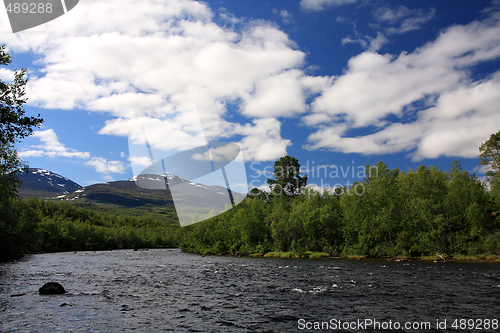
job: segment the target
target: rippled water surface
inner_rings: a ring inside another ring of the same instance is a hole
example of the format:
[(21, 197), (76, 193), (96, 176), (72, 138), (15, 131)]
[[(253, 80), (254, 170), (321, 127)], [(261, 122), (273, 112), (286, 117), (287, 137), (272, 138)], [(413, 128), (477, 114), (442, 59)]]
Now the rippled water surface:
[[(183, 253), (178, 250), (159, 249), (144, 251), (130, 250), (29, 255), (21, 259), (0, 264), (0, 331), (5, 332), (271, 332), (302, 332), (311, 330), (300, 329), (299, 323), (329, 322), (333, 319), (350, 322), (370, 318), (380, 321), (431, 322), (434, 330), (436, 321), (447, 319), (448, 331), (468, 331), (449, 329), (453, 318), (500, 319), (500, 264), (470, 263), (397, 262), (382, 260), (330, 260), (215, 257), (205, 257)], [(38, 288), (48, 281), (59, 281), (69, 293), (62, 295), (39, 295)], [(365, 327), (364, 332), (373, 331)]]

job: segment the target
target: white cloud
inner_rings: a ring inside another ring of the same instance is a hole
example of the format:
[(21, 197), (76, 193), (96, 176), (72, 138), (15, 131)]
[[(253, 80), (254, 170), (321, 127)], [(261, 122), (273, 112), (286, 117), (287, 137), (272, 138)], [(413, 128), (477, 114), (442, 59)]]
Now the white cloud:
[(281, 125), (279, 121), (274, 118), (270, 118), (266, 119), (257, 119), (253, 121), (253, 125), (244, 125), (237, 130), (246, 136), (237, 144), (243, 149), (244, 155), (244, 159), (247, 161), (253, 160), (258, 161), (264, 161), (275, 160), (286, 155), (286, 150), (289, 145), (291, 145), (291, 141), (280, 137), (280, 131)]
[(240, 153), (240, 149), (238, 145), (232, 143), (228, 143), (215, 148), (213, 147), (208, 151), (202, 154), (200, 153), (193, 154), (191, 158), (198, 161), (212, 161), (221, 162), (226, 161), (230, 162), (234, 160)]
[(5, 68), (0, 68), (0, 80), (1, 80), (8, 83), (8, 82), (12, 82), (14, 79), (14, 71), (9, 70)]
[(370, 37), (371, 36), (366, 36), (362, 38), (353, 39), (349, 36), (342, 39), (341, 42), (343, 45), (351, 43), (356, 43), (360, 44), (361, 47), (366, 49), (369, 51), (377, 51), (381, 49), (383, 45), (389, 42), (387, 38), (385, 37), (383, 33), (379, 32), (378, 32), (376, 38)]
[(394, 33), (401, 34), (420, 29), (423, 25), (431, 20), (436, 15), (436, 11), (433, 7), (427, 12), (421, 9), (415, 9), (411, 10), (404, 6), (400, 5), (397, 9), (392, 9), (388, 7), (381, 7), (374, 11), (373, 15), (377, 21), (394, 25), (398, 25), (395, 27), (391, 27), (387, 29), (387, 33)]
[(300, 4), (301, 8), (305, 10), (318, 11), (324, 10), (332, 6), (337, 6), (355, 3), (358, 0), (301, 0)]
[[(481, 62), (500, 58), (500, 25), (498, 21), (487, 20), (462, 26), (454, 26), (442, 32), (436, 40), (411, 53), (403, 53), (397, 56), (366, 52), (350, 59), (347, 73), (334, 79), (330, 86), (312, 104), (314, 113), (303, 118), (307, 125), (316, 127), (317, 131), (309, 136), (309, 149), (327, 149), (349, 153), (380, 154), (411, 151), (414, 159), (433, 158), (444, 156), (477, 157), (479, 145), (498, 129), (500, 118), (497, 107), (500, 103), (500, 72), (495, 73), (492, 77), (474, 82), (469, 73), (471, 67)], [(369, 127), (372, 133), (355, 137), (349, 137), (349, 129)], [(386, 120), (391, 115), (398, 117), (400, 121)], [(414, 103), (419, 103), (419, 112)]]
[[(357, 21), (352, 22), (355, 36), (354, 38), (349, 35), (341, 40), (342, 45), (351, 44), (358, 44), (364, 49), (368, 51), (379, 51), (385, 44), (389, 43), (389, 39), (386, 37), (394, 34), (403, 34), (412, 31), (421, 29), (424, 25), (435, 17), (436, 11), (433, 7), (427, 12), (422, 9), (409, 9), (401, 4), (396, 10), (386, 6), (377, 9), (372, 13), (377, 23), (368, 25), (379, 30), (376, 37), (365, 35), (363, 38), (357, 31), (356, 27)], [(347, 20), (337, 16), (337, 22), (344, 22)]]
[(336, 78), (330, 87), (312, 103), (314, 112), (323, 112), (336, 117), (342, 116), (355, 127), (361, 127), (371, 125), (380, 125), (385, 123), (381, 120), (390, 114), (401, 115), (403, 107), (428, 95), (443, 91), (456, 84), (466, 77), (464, 72), (455, 71), (452, 63), (435, 57), (437, 61), (432, 62), (428, 54), (430, 50), (422, 50), (412, 54), (402, 54), (398, 57), (370, 52), (365, 52), (349, 60), (349, 68), (345, 74)]
[(370, 38), (369, 40), (370, 42), (368, 50), (371, 51), (377, 51), (382, 48), (383, 45), (389, 42), (388, 40), (382, 33), (378, 32), (376, 38)]
[[(383, 8), (373, 15), (385, 29), (375, 37), (345, 39), (344, 43), (357, 42), (368, 50), (352, 58), (344, 74), (336, 77), (314, 77), (304, 73), (305, 55), (285, 33), (269, 22), (239, 20), (226, 13), (219, 15), (231, 24), (220, 26), (214, 22), (214, 14), (205, 3), (187, 0), (111, 0), (107, 1), (87, 0), (65, 15), (25, 34), (1, 34), (0, 38), (13, 52), (29, 52), (38, 57), (37, 63), (42, 69), (30, 73), (28, 88), (29, 104), (47, 108), (78, 109), (109, 113), (114, 117), (105, 123), (99, 134), (128, 136), (140, 121), (168, 115), (186, 105), (195, 104), (203, 124), (203, 132), (208, 140), (238, 136), (246, 161), (268, 161), (286, 155), (290, 140), (282, 138), (280, 118), (303, 116), (304, 123), (317, 131), (309, 136), (309, 149), (327, 149), (368, 154), (407, 151), (414, 152), (414, 158), (442, 156), (472, 156), (482, 135), (480, 129), (488, 130), (498, 123), (497, 114), (490, 111), (492, 105), (498, 105), (498, 75), (474, 83), (469, 72), (475, 64), (500, 57), (500, 24), (492, 19), (461, 26), (457, 25), (443, 31), (437, 39), (412, 52), (393, 55), (376, 53), (387, 41), (388, 34), (405, 32), (420, 28), (434, 17), (434, 11), (410, 10), (405, 7)], [(178, 115), (169, 122), (157, 119), (158, 131), (148, 132), (151, 145), (159, 150), (191, 148), (205, 139), (192, 129), (193, 121), (186, 115)], [(69, 156), (90, 159), (90, 155), (54, 144), (57, 149), (36, 148), (23, 152), (27, 156), (42, 156), (49, 151)], [(330, 6), (350, 4), (356, 0), (301, 0), (301, 8), (307, 10), (324, 10)], [(245, 126), (233, 121), (227, 115), (230, 104), (252, 121)], [(95, 156), (91, 165), (102, 170), (121, 170), (119, 165)], [(370, 127), (371, 134), (350, 138), (350, 130)], [(453, 131), (464, 134), (453, 142)], [(146, 163), (143, 155), (139, 155), (137, 164)], [(279, 12), (282, 17), (291, 17), (289, 13)], [(311, 105), (306, 102), (318, 95)], [(49, 30), (57, 33), (35, 33)]]
[(19, 156), (23, 158), (34, 157), (40, 157), (44, 155), (44, 151), (42, 150), (33, 150), (27, 149), (29, 150), (23, 150), (23, 151), (18, 153)]
[(294, 22), (293, 19), (293, 15), (289, 12), (286, 10), (281, 10), (273, 9), (273, 14), (276, 14), (280, 16), (284, 24), (289, 24)]
[(130, 156), (129, 161), (134, 164), (145, 167), (148, 167), (153, 164), (153, 161), (151, 161), (150, 157), (144, 156)]
[(24, 150), (19, 153), (19, 156), (24, 158), (31, 157), (39, 157), (43, 156), (54, 157), (62, 157), (73, 158), (86, 159), (90, 158), (90, 153), (86, 152), (81, 152), (64, 146), (64, 144), (60, 143), (58, 139), (56, 134), (53, 129), (50, 129), (42, 131), (34, 131), (33, 136), (39, 139), (42, 143), (41, 145), (33, 145), (30, 147), (35, 149)]
[[(481, 166), (476, 166), (473, 170), (473, 171), (478, 173), (479, 174), (485, 175), (488, 171), (491, 171), (490, 165), (479, 165)], [(486, 177), (480, 177), (482, 181), (485, 181), (486, 179)]]
[(500, 104), (500, 71), (495, 74), (493, 78), (461, 87), (440, 96), (435, 106), (421, 112), (419, 122), (426, 126), (425, 133), (422, 137), (414, 158), (448, 156), (478, 157), (479, 153), (479, 146), (488, 139), (491, 134), (498, 131), (500, 124), (500, 114), (497, 109)]
[(100, 157), (93, 157), (91, 160), (86, 162), (86, 166), (87, 165), (93, 166), (96, 170), (97, 172), (105, 174), (114, 173), (124, 173), (125, 171), (125, 166), (123, 162), (119, 161), (108, 161), (104, 158)]
[(19, 156), (23, 158), (34, 157), (40, 157), (47, 156), (53, 158), (59, 157), (74, 158), (88, 160), (85, 164), (95, 167), (97, 172), (106, 174), (111, 173), (125, 173), (125, 164), (120, 161), (108, 161), (101, 157), (91, 157), (90, 152), (82, 152), (67, 147), (59, 141), (57, 136), (53, 129), (46, 130), (33, 132), (33, 136), (41, 141), (42, 145), (33, 145), (29, 147), (35, 149), (29, 149), (19, 152)]
[[(368, 46), (368, 42), (364, 39), (366, 38), (360, 38), (354, 39), (350, 36), (346, 36), (348, 37), (344, 37), (341, 41), (342, 45), (351, 44), (359, 44), (362, 48), (366, 48)], [(369, 38), (368, 35), (367, 38)]]
[(392, 9), (388, 7), (382, 7), (375, 10), (373, 14), (375, 18), (379, 21), (387, 21), (391, 23), (396, 23), (403, 19), (411, 14), (411, 11), (405, 6), (401, 5), (396, 9)]
[[(186, 117), (186, 114), (181, 112), (172, 117), (164, 119), (150, 118), (145, 117), (128, 119), (122, 118), (106, 121), (105, 127), (101, 129), (100, 134), (111, 134), (125, 136), (130, 134), (130, 143), (136, 145), (146, 145), (145, 138), (150, 146), (161, 154), (173, 150), (183, 150), (206, 144), (206, 140), (203, 131), (202, 127), (196, 127), (199, 123), (196, 113), (193, 117)], [(144, 131), (146, 134), (146, 138), (144, 136)]]
[(303, 72), (299, 70), (290, 70), (277, 75), (271, 76), (257, 82), (255, 91), (253, 95), (249, 95), (245, 97), (246, 104), (243, 109), (243, 114), (252, 117), (262, 118), (265, 117), (286, 117), (305, 112), (307, 108), (305, 101), (305, 94), (299, 78)]
[[(129, 134), (134, 120), (143, 117), (158, 117), (186, 105), (195, 104), (204, 123), (205, 134), (209, 140), (241, 134), (235, 130), (240, 126), (226, 121), (227, 103), (237, 103), (244, 114), (254, 118), (289, 117), (308, 111), (305, 102), (311, 90), (302, 84), (307, 76), (300, 68), (304, 65), (305, 53), (298, 50), (286, 34), (271, 23), (262, 21), (239, 22), (238, 28), (218, 26), (214, 21), (214, 14), (205, 3), (187, 0), (151, 1), (123, 0), (105, 1), (90, 0), (81, 3), (66, 15), (30, 31), (44, 30), (59, 31), (51, 34), (13, 34), (0, 36), (15, 52), (31, 52), (40, 57), (38, 64), (43, 67), (30, 75), (28, 86), (29, 104), (45, 108), (80, 109), (110, 113), (116, 119), (108, 120), (100, 134), (125, 136)], [(280, 16), (291, 18), (291, 13), (281, 11)], [(263, 156), (268, 155), (252, 153), (248, 156)]]

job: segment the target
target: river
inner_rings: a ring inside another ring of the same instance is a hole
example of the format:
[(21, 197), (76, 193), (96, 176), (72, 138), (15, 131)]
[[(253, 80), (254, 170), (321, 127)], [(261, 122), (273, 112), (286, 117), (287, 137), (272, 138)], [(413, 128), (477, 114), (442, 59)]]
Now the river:
[[(366, 332), (410, 331), (415, 332), (475, 332), (488, 327), (490, 332), (499, 331), (498, 324), (500, 317), (500, 265), (487, 263), (443, 262), (399, 262), (383, 260), (251, 258), (204, 256), (183, 253), (176, 249), (157, 249), (143, 251), (123, 250), (91, 252), (36, 254), (0, 264), (0, 332), (306, 332), (321, 331)], [(60, 282), (68, 292), (62, 295), (40, 295), (37, 290), (48, 281)]]

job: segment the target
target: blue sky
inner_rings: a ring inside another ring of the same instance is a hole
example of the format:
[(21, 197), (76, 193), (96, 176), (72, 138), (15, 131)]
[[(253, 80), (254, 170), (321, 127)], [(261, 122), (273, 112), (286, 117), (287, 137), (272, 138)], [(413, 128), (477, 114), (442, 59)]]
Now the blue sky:
[[(309, 184), (329, 186), (342, 185), (357, 179), (357, 170), (382, 159), (391, 168), (414, 169), (420, 165), (435, 165), (446, 171), (454, 158), (460, 160), (464, 168), (482, 177), (485, 171), (477, 168), (479, 145), (500, 129), (500, 2), (457, 0), (427, 1), (329, 0), (266, 1), (260, 0), (229, 1), (147, 0), (82, 0), (72, 11), (46, 24), (15, 34), (10, 33), (6, 12), (0, 12), (0, 43), (5, 43), (12, 54), (14, 63), (9, 69), (28, 68), (28, 114), (40, 114), (46, 121), (35, 134), (17, 145), (18, 152), (31, 166), (52, 170), (85, 186), (93, 183), (129, 179), (134, 175), (133, 163), (141, 163), (128, 149), (129, 136), (141, 122), (162, 119), (163, 130), (150, 138), (152, 147), (176, 150), (188, 149), (203, 140), (236, 142), (240, 146), (251, 186), (263, 185), (267, 178), (258, 171), (271, 170), (274, 161), (287, 154), (295, 157), (310, 172)], [(182, 116), (182, 109), (195, 106), (198, 117)], [(2, 67), (0, 78), (9, 81), (13, 73)], [(328, 177), (318, 176), (319, 166), (327, 167)], [(202, 136), (194, 130), (201, 120)], [(339, 171), (339, 177), (331, 177), (332, 170)]]

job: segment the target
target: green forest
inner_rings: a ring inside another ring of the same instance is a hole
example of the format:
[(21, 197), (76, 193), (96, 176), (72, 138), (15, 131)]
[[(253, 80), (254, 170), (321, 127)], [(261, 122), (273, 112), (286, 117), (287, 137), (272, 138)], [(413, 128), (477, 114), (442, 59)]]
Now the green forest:
[[(209, 220), (183, 228), (181, 247), (184, 251), (217, 254), (221, 253), (271, 255), (281, 252), (291, 256), (307, 256), (312, 252), (322, 252), (330, 256), (403, 257), (418, 257), (436, 255), (449, 256), (478, 256), (484, 254), (500, 254), (500, 205), (493, 191), (488, 191), (476, 177), (460, 167), (458, 162), (453, 163), (448, 173), (433, 167), (420, 166), (417, 170), (405, 172), (396, 169), (390, 170), (385, 163), (379, 162), (374, 166), (378, 171), (350, 188), (339, 189), (334, 193), (320, 193), (307, 189), (297, 196), (250, 195), (236, 208)], [(356, 185), (364, 187), (364, 194), (356, 195), (353, 189)]]
[(1, 251), (2, 257), (10, 257), (23, 253), (138, 248), (179, 247), (184, 251), (205, 254), (217, 254), (313, 257), (322, 256), (411, 257), (439, 255), (446, 257), (500, 255), (500, 203), (495, 191), (489, 190), (474, 176), (454, 162), (448, 173), (433, 167), (420, 166), (416, 171), (403, 172), (397, 169), (390, 170), (385, 163), (379, 162), (374, 166), (378, 171), (353, 186), (361, 184), (364, 188), (363, 196), (355, 194), (351, 187), (323, 193), (304, 188), (299, 195), (276, 195), (253, 191), (236, 207), (216, 217), (182, 228), (172, 221), (101, 213), (62, 202), (46, 201), (34, 198), (22, 199), (12, 196), (2, 198), (0, 214)]
[[(0, 82), (0, 260), (32, 252), (100, 250), (135, 248), (181, 247), (182, 251), (206, 254), (318, 257), (323, 256), (414, 257), (438, 255), (447, 257), (500, 255), (500, 132), (493, 134), (479, 148), (479, 164), (487, 168), (487, 181), (483, 183), (474, 175), (462, 169), (458, 162), (453, 162), (448, 172), (432, 167), (421, 166), (415, 170), (404, 171), (389, 168), (383, 161), (365, 169), (377, 171), (369, 174), (361, 181), (335, 191), (319, 193), (307, 187), (307, 175), (301, 176), (299, 160), (287, 155), (275, 162), (274, 179), (268, 179), (271, 194), (253, 189), (240, 204), (224, 213), (201, 222), (181, 228), (176, 220), (128, 216), (121, 212), (99, 212), (65, 203), (40, 200), (35, 198), (21, 199), (16, 192), (20, 185), (17, 175), (28, 167), (18, 156), (15, 144), (33, 133), (33, 129), (41, 126), (43, 118), (26, 116), (23, 106), (27, 100), (25, 94), (26, 70), (16, 71), (14, 81), (10, 83)], [(0, 49), (0, 65), (9, 65), (12, 59), (3, 45)]]
[(30, 199), (10, 198), (10, 200), (2, 200), (2, 205), (0, 213), (0, 233), (2, 237), (0, 248), (1, 257), (12, 257), (23, 253), (92, 250), (106, 250), (117, 249), (173, 247), (177, 247), (177, 233), (178, 227), (170, 221), (159, 220), (129, 216), (118, 216), (95, 212), (89, 209), (79, 208), (64, 202), (58, 203), (31, 198)]

